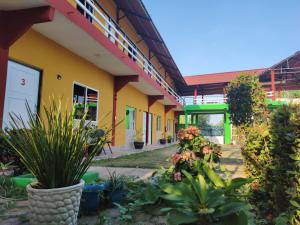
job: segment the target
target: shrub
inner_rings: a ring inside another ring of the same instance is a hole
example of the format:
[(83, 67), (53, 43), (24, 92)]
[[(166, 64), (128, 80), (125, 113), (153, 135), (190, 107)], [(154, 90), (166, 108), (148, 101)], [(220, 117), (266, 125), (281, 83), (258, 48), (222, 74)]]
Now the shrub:
[(258, 178), (264, 175), (268, 166), (269, 166), (271, 162), (270, 151), (270, 140), (269, 125), (266, 123), (259, 124), (255, 124), (245, 128), (245, 135), (246, 139), (241, 148), (242, 156), (243, 154), (245, 168), (248, 175), (253, 178)]
[(257, 77), (252, 75), (247, 74), (243, 74), (232, 81), (231, 81), (227, 89), (227, 102), (229, 106), (229, 110), (231, 119), (233, 125), (238, 126), (252, 123), (255, 121), (262, 121), (263, 115), (266, 110), (265, 99), (265, 95), (261, 85)]
[(270, 194), (271, 200), (271, 204), (273, 207), (273, 217), (281, 216), (284, 213), (288, 214), (289, 224), (293, 225), (300, 224), (300, 145), (300, 110), (299, 105), (292, 105), (288, 106), (284, 106), (276, 111), (272, 116), (271, 123), (271, 148), (272, 164), (267, 172), (266, 187), (266, 191)]
[[(18, 175), (22, 174), (27, 170), (25, 166), (21, 161), (19, 156), (17, 155), (13, 149), (5, 140), (4, 136), (6, 136), (6, 134), (2, 131), (0, 129), (0, 162), (4, 163), (5, 164), (11, 162), (13, 162), (12, 165), (14, 169), (14, 175)], [(9, 138), (8, 136), (7, 138)]]
[[(9, 137), (4, 136), (8, 144), (13, 148), (29, 171), (38, 179), (38, 188), (59, 188), (73, 185), (78, 183), (88, 168), (94, 156), (101, 151), (103, 144), (105, 140), (101, 139), (93, 145), (93, 149), (90, 154), (86, 154), (90, 132), (89, 123), (85, 120), (86, 114), (82, 119), (75, 122), (73, 113), (66, 110), (62, 110), (60, 104), (55, 104), (54, 99), (48, 108), (44, 107), (44, 117), (40, 117), (31, 111), (28, 105), (26, 104), (29, 121), (28, 123), (21, 118), (11, 114), (11, 121), (10, 126), (12, 129), (9, 133)], [(14, 132), (16, 130), (19, 132)]]
[(184, 170), (196, 176), (199, 172), (199, 167), (201, 167), (202, 162), (208, 162), (212, 167), (214, 162), (215, 163), (219, 162), (221, 154), (221, 147), (218, 145), (212, 143), (200, 135), (200, 130), (195, 127), (191, 126), (186, 129), (182, 129), (178, 132), (179, 144), (179, 151), (171, 156), (171, 160), (174, 167), (173, 172), (173, 179), (176, 181), (181, 181), (183, 177), (182, 171)]

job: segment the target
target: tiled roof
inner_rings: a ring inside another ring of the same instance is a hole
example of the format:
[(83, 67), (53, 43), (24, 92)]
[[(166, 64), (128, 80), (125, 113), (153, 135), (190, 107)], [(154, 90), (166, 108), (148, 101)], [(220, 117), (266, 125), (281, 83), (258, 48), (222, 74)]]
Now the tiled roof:
[(245, 70), (237, 71), (225, 72), (197, 75), (185, 76), (184, 78), (186, 82), (189, 86), (192, 85), (201, 85), (219, 83), (227, 83), (229, 82), (238, 76), (242, 74), (246, 74), (259, 75), (267, 69), (263, 68), (259, 69)]

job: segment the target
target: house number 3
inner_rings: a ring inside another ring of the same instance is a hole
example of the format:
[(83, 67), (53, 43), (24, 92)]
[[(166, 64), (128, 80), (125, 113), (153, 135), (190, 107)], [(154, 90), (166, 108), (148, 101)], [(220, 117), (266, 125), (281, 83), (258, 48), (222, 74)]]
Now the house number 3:
[(26, 85), (26, 81), (23, 77), (23, 79), (21, 79), (21, 85), (24, 86)]

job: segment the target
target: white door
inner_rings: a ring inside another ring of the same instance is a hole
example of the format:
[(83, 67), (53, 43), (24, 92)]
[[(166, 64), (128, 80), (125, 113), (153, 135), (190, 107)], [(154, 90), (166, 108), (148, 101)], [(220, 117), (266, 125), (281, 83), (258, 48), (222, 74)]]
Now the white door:
[(6, 85), (5, 100), (4, 106), (3, 125), (3, 129), (9, 125), (10, 118), (9, 114), (14, 113), (22, 117), (25, 122), (28, 121), (28, 117), (26, 108), (25, 104), (27, 100), (30, 109), (34, 112), (37, 112), (37, 108), (39, 87), (40, 73), (39, 71), (25, 66), (11, 61), (8, 61), (8, 68)]
[(149, 113), (148, 128), (148, 144), (152, 144), (152, 115), (153, 114)]
[(147, 112), (143, 112), (143, 140), (146, 145), (146, 135), (147, 131), (146, 133), (147, 127)]

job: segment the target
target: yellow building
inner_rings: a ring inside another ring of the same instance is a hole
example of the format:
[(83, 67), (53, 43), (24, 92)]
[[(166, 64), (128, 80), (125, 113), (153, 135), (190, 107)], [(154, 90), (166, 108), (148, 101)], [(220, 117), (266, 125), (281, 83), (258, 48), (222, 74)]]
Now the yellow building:
[(137, 132), (142, 133), (144, 141), (148, 144), (156, 144), (160, 139), (169, 135), (174, 136), (175, 112), (182, 110), (183, 101), (178, 93), (179, 87), (185, 83), (174, 61), (145, 8), (141, 0), (133, 0), (129, 1), (117, 0), (35, 0), (26, 1), (18, 0), (13, 1), (3, 0), (0, 5), (0, 127), (6, 127), (9, 122), (9, 113), (14, 112), (26, 118), (25, 101), (27, 100), (32, 109), (40, 113), (41, 105), (49, 103), (49, 97), (53, 96), (58, 99), (62, 98), (63, 103), (69, 108), (76, 107), (76, 117), (80, 118), (88, 109), (88, 117), (96, 126), (112, 128), (112, 141), (114, 146), (131, 146)]

